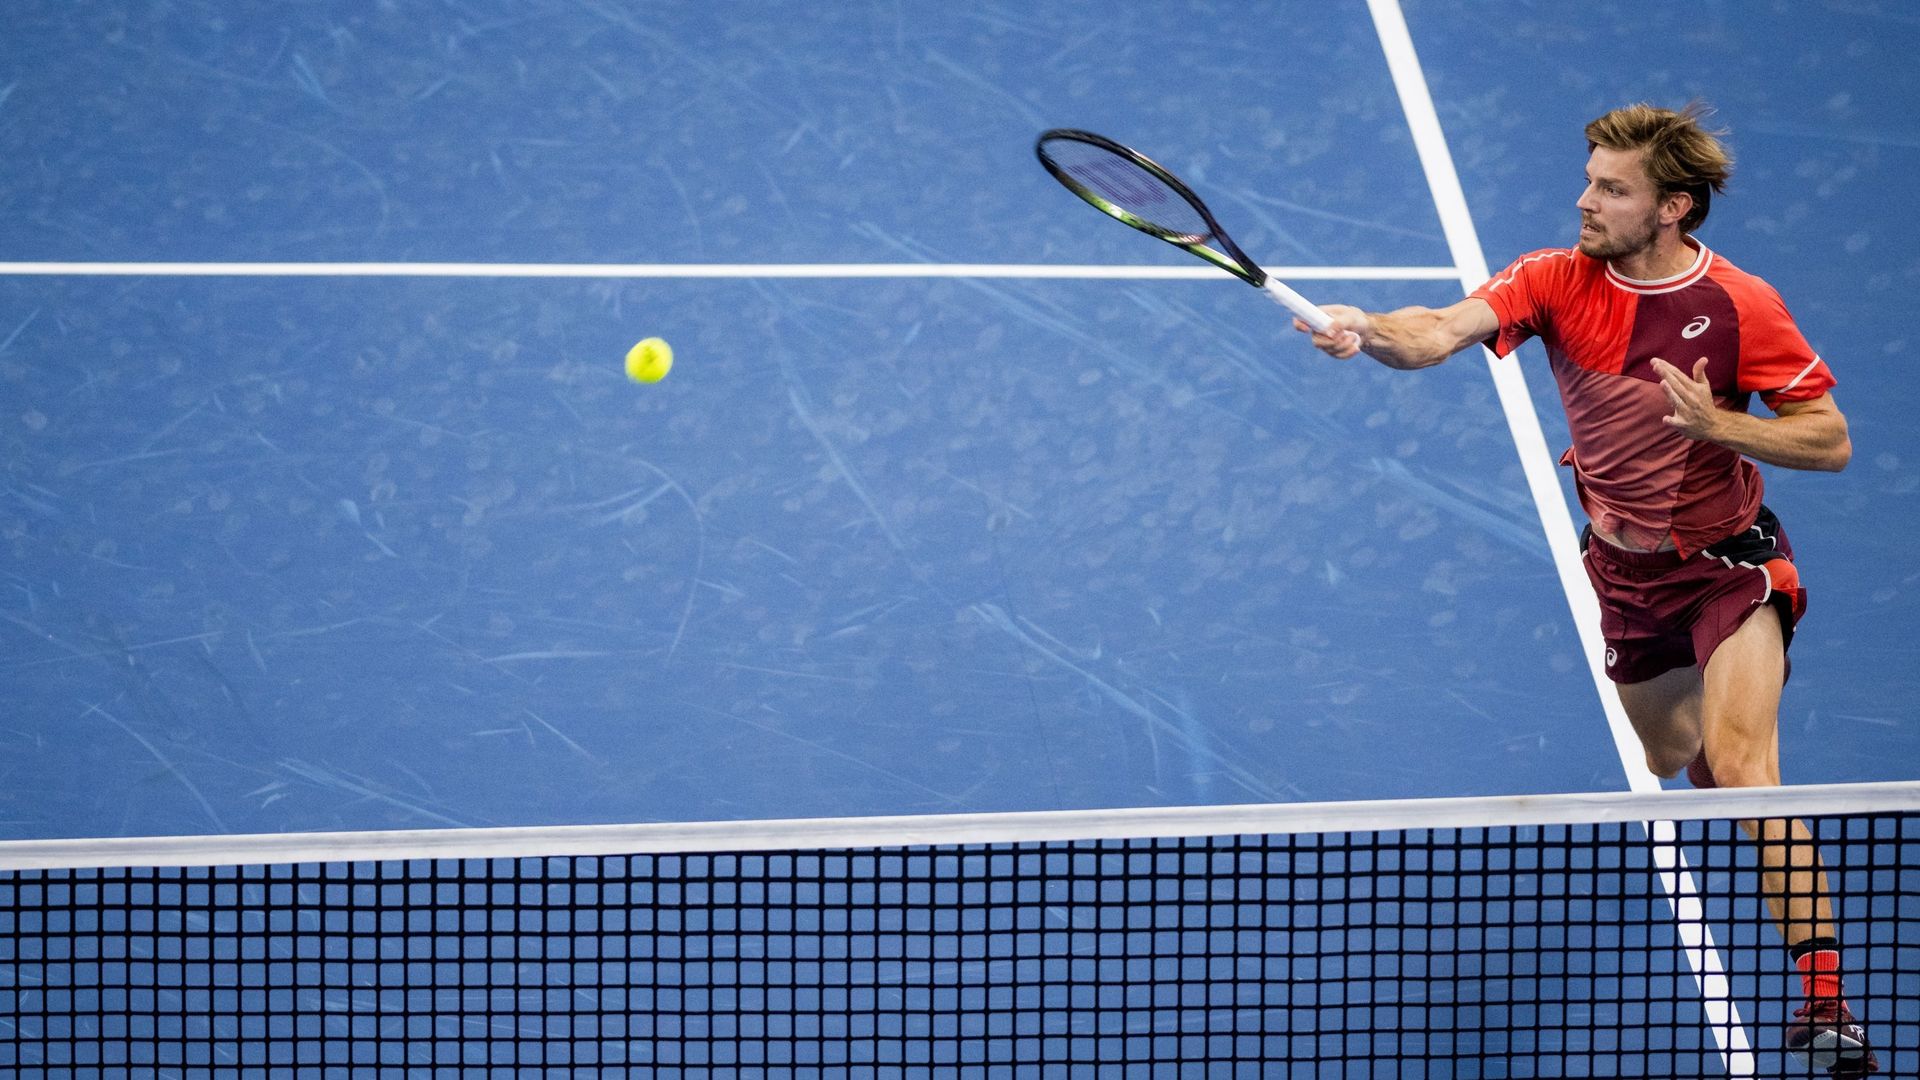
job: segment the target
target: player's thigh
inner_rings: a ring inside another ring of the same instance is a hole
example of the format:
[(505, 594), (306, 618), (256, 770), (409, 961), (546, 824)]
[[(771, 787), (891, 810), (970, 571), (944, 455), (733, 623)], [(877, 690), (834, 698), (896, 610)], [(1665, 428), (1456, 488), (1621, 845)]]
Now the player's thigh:
[(1703, 732), (1715, 762), (1716, 775), (1724, 786), (1778, 784), (1778, 711), (1784, 680), (1784, 637), (1779, 613), (1770, 605), (1762, 604), (1714, 650), (1704, 669)]
[(1685, 766), (1700, 749), (1703, 736), (1703, 685), (1699, 668), (1688, 666), (1669, 670), (1658, 676), (1637, 682), (1615, 684), (1623, 709), (1647, 753), (1650, 767), (1662, 775), (1671, 775)]

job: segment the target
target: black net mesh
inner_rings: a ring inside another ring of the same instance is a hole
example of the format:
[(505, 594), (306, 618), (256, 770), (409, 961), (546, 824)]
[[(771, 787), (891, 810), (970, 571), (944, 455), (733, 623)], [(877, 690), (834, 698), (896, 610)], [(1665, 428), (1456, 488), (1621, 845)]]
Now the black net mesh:
[[(0, 873), (0, 1073), (11, 1076), (1393, 1077), (1828, 1075), (1780, 1051), (1802, 991), (1762, 900), (1757, 848), (1728, 821), (1676, 825), (1701, 903), (1676, 917), (1656, 846), (1637, 823), (842, 850), (38, 871)], [(1834, 884), (1847, 998), (1891, 1076), (1920, 1070), (1920, 818), (1884, 814), (1812, 820)], [(1725, 979), (1702, 981), (1686, 951), (1689, 934), (1705, 935)]]

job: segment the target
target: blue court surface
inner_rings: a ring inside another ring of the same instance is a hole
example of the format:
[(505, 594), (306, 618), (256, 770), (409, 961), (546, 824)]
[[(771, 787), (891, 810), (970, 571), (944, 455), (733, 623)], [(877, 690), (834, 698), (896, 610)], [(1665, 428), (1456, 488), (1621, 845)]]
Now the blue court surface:
[[(1031, 146), (1043, 128), (1084, 127), (1141, 147), (1190, 180), (1246, 249), (1316, 299), (1380, 309), (1457, 300), (1469, 271), (1574, 240), (1586, 121), (1621, 103), (1713, 101), (1740, 164), (1700, 238), (1776, 287), (1837, 376), (1856, 451), (1841, 475), (1764, 471), (1812, 594), (1780, 720), (1789, 783), (1920, 778), (1920, 576), (1902, 553), (1920, 525), (1915, 339), (1920, 8), (1893, 0), (1665, 5), (1405, 0), (1419, 86), (1397, 85), (1376, 17), (1392, 0), (1237, 4), (576, 2), (11, 5), (0, 71), (0, 840), (1086, 809), (1605, 791), (1630, 785), (1564, 581), (1528, 473), (1568, 440), (1539, 344), (1518, 353), (1525, 386), (1505, 400), (1479, 351), (1417, 374), (1320, 356), (1260, 294), (1086, 208), (1037, 167)], [(674, 343), (677, 367), (655, 386), (623, 377), (626, 347), (656, 334)], [(1876, 982), (1878, 1016), (1912, 1027), (1912, 1005)], [(1773, 973), (1747, 950), (1735, 964), (1739, 997)], [(1564, 474), (1536, 489), (1581, 520)], [(1429, 99), (1441, 142), (1421, 143), (1417, 106)]]
[[(0, 51), (0, 448), (1, 833), (9, 839), (889, 814), (1612, 790), (1626, 782), (1510, 429), (1481, 354), (1415, 374), (1313, 353), (1271, 303), (1233, 280), (850, 273), (874, 264), (1200, 266), (1072, 200), (1032, 160), (1041, 128), (1083, 126), (1143, 147), (1192, 181), (1256, 259), (1330, 271), (1295, 282), (1312, 297), (1382, 308), (1457, 299), (1458, 279), (1366, 279), (1364, 269), (1456, 266), (1403, 106), (1365, 4), (1128, 4), (1094, 18), (1077, 4), (632, 4), (16, 6)], [(1702, 239), (1776, 285), (1836, 374), (1857, 449), (1845, 474), (1766, 473), (1813, 593), (1781, 719), (1790, 782), (1917, 777), (1915, 573), (1900, 553), (1920, 522), (1909, 299), (1920, 278), (1913, 192), (1920, 13), (1902, 3), (1619, 5), (1408, 2), (1404, 11), (1487, 264), (1572, 238), (1587, 119), (1623, 102), (1713, 100), (1741, 162)], [(667, 264), (639, 276), (392, 274), (388, 264)], [(625, 347), (652, 334), (675, 344), (677, 369), (652, 387), (623, 379)], [(1566, 434), (1537, 344), (1520, 357), (1552, 453)], [(328, 272), (211, 272), (213, 263), (339, 263)], [(810, 268), (697, 278), (675, 266)]]

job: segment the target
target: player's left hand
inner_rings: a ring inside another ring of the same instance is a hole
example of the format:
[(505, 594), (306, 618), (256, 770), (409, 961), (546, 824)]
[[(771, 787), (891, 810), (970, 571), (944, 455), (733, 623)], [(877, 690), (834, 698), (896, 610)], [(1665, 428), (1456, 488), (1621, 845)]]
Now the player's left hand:
[(1663, 418), (1665, 424), (1696, 440), (1714, 441), (1725, 415), (1715, 405), (1711, 387), (1706, 377), (1708, 361), (1704, 356), (1698, 360), (1691, 376), (1657, 356), (1651, 360), (1652, 369), (1659, 378), (1674, 413)]

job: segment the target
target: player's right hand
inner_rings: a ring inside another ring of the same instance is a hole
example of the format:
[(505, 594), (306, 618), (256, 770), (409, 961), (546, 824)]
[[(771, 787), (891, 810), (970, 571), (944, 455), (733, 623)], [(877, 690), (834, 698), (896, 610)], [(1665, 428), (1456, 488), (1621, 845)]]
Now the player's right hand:
[(1293, 320), (1294, 329), (1311, 334), (1313, 346), (1338, 359), (1348, 359), (1358, 354), (1364, 345), (1365, 335), (1371, 330), (1371, 322), (1364, 310), (1342, 305), (1323, 305), (1322, 309), (1334, 322), (1326, 333), (1315, 332), (1298, 317)]

